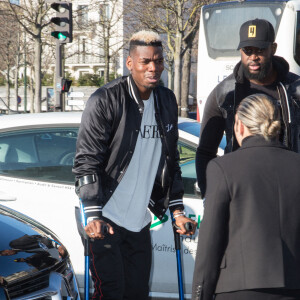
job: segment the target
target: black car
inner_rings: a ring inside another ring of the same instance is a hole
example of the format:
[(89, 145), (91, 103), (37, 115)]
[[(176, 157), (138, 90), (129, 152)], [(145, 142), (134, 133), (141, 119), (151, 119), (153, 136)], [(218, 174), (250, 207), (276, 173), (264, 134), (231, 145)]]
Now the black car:
[(62, 300), (66, 299), (75, 300), (80, 300), (77, 283), (67, 250), (58, 239), (56, 235), (47, 228), (36, 221), (20, 213), (1, 205), (0, 206), (0, 300), (16, 299), (21, 300), (29, 299), (48, 300)]

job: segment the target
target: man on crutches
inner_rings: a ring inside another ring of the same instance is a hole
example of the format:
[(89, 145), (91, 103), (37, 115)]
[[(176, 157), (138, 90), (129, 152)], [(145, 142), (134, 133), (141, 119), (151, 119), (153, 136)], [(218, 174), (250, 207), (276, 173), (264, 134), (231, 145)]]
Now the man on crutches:
[[(129, 55), (126, 62), (130, 75), (116, 80), (98, 89), (88, 100), (83, 116), (78, 136), (76, 154), (73, 171), (77, 179), (76, 183), (87, 221), (85, 231), (91, 240), (90, 247), (90, 265), (95, 291), (92, 299), (131, 299), (148, 300), (152, 249), (150, 235), (151, 211), (161, 220), (168, 208), (173, 212), (180, 234), (187, 234), (185, 223), (191, 222), (194, 226), (190, 233), (194, 234), (196, 222), (184, 216), (182, 200), (183, 186), (179, 164), (179, 154), (177, 150), (178, 130), (178, 113), (176, 100), (172, 91), (159, 85), (160, 77), (164, 68), (162, 43), (159, 35), (153, 32), (142, 31), (133, 35), (129, 44)], [(108, 226), (108, 233), (103, 234), (104, 226)]]

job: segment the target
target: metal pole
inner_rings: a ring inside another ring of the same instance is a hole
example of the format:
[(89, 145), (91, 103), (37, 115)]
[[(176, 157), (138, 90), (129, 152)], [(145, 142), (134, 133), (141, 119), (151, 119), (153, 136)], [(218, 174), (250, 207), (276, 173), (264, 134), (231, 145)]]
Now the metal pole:
[[(61, 56), (62, 54), (61, 61), (61, 77), (64, 77), (65, 73), (65, 50), (64, 52), (65, 48), (63, 43), (62, 45), (61, 50)], [(61, 104), (62, 102), (62, 107), (61, 111), (65, 111), (65, 105), (66, 107), (65, 100), (65, 93), (61, 93), (62, 100)]]
[(60, 41), (56, 41), (56, 68), (55, 87), (54, 86), (55, 94), (55, 111), (62, 111), (62, 98), (61, 88), (62, 68), (62, 47), (63, 45), (58, 42)]
[(26, 114), (27, 110), (27, 69), (26, 52), (26, 32), (24, 32), (24, 111)]

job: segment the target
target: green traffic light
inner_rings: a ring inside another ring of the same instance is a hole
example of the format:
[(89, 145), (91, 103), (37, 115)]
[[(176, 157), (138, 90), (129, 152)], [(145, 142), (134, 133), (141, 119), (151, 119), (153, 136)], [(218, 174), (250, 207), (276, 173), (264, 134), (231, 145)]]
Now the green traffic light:
[(62, 41), (66, 40), (67, 38), (67, 36), (60, 32), (56, 31), (52, 32), (51, 31), (51, 35), (56, 38)]
[(58, 34), (58, 39), (61, 40), (65, 40), (67, 37), (61, 33)]

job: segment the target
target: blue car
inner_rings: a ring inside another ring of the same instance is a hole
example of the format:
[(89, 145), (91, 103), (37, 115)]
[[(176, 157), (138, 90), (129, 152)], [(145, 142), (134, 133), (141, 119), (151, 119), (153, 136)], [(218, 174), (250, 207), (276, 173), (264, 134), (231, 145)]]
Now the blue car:
[(71, 264), (69, 255), (66, 249), (55, 234), (47, 228), (38, 222), (16, 211), (12, 210), (5, 206), (0, 205), (0, 232), (1, 236), (0, 243), (0, 300), (14, 299), (18, 300), (27, 299), (39, 299), (56, 300), (69, 299), (80, 300), (80, 297), (75, 275)]

